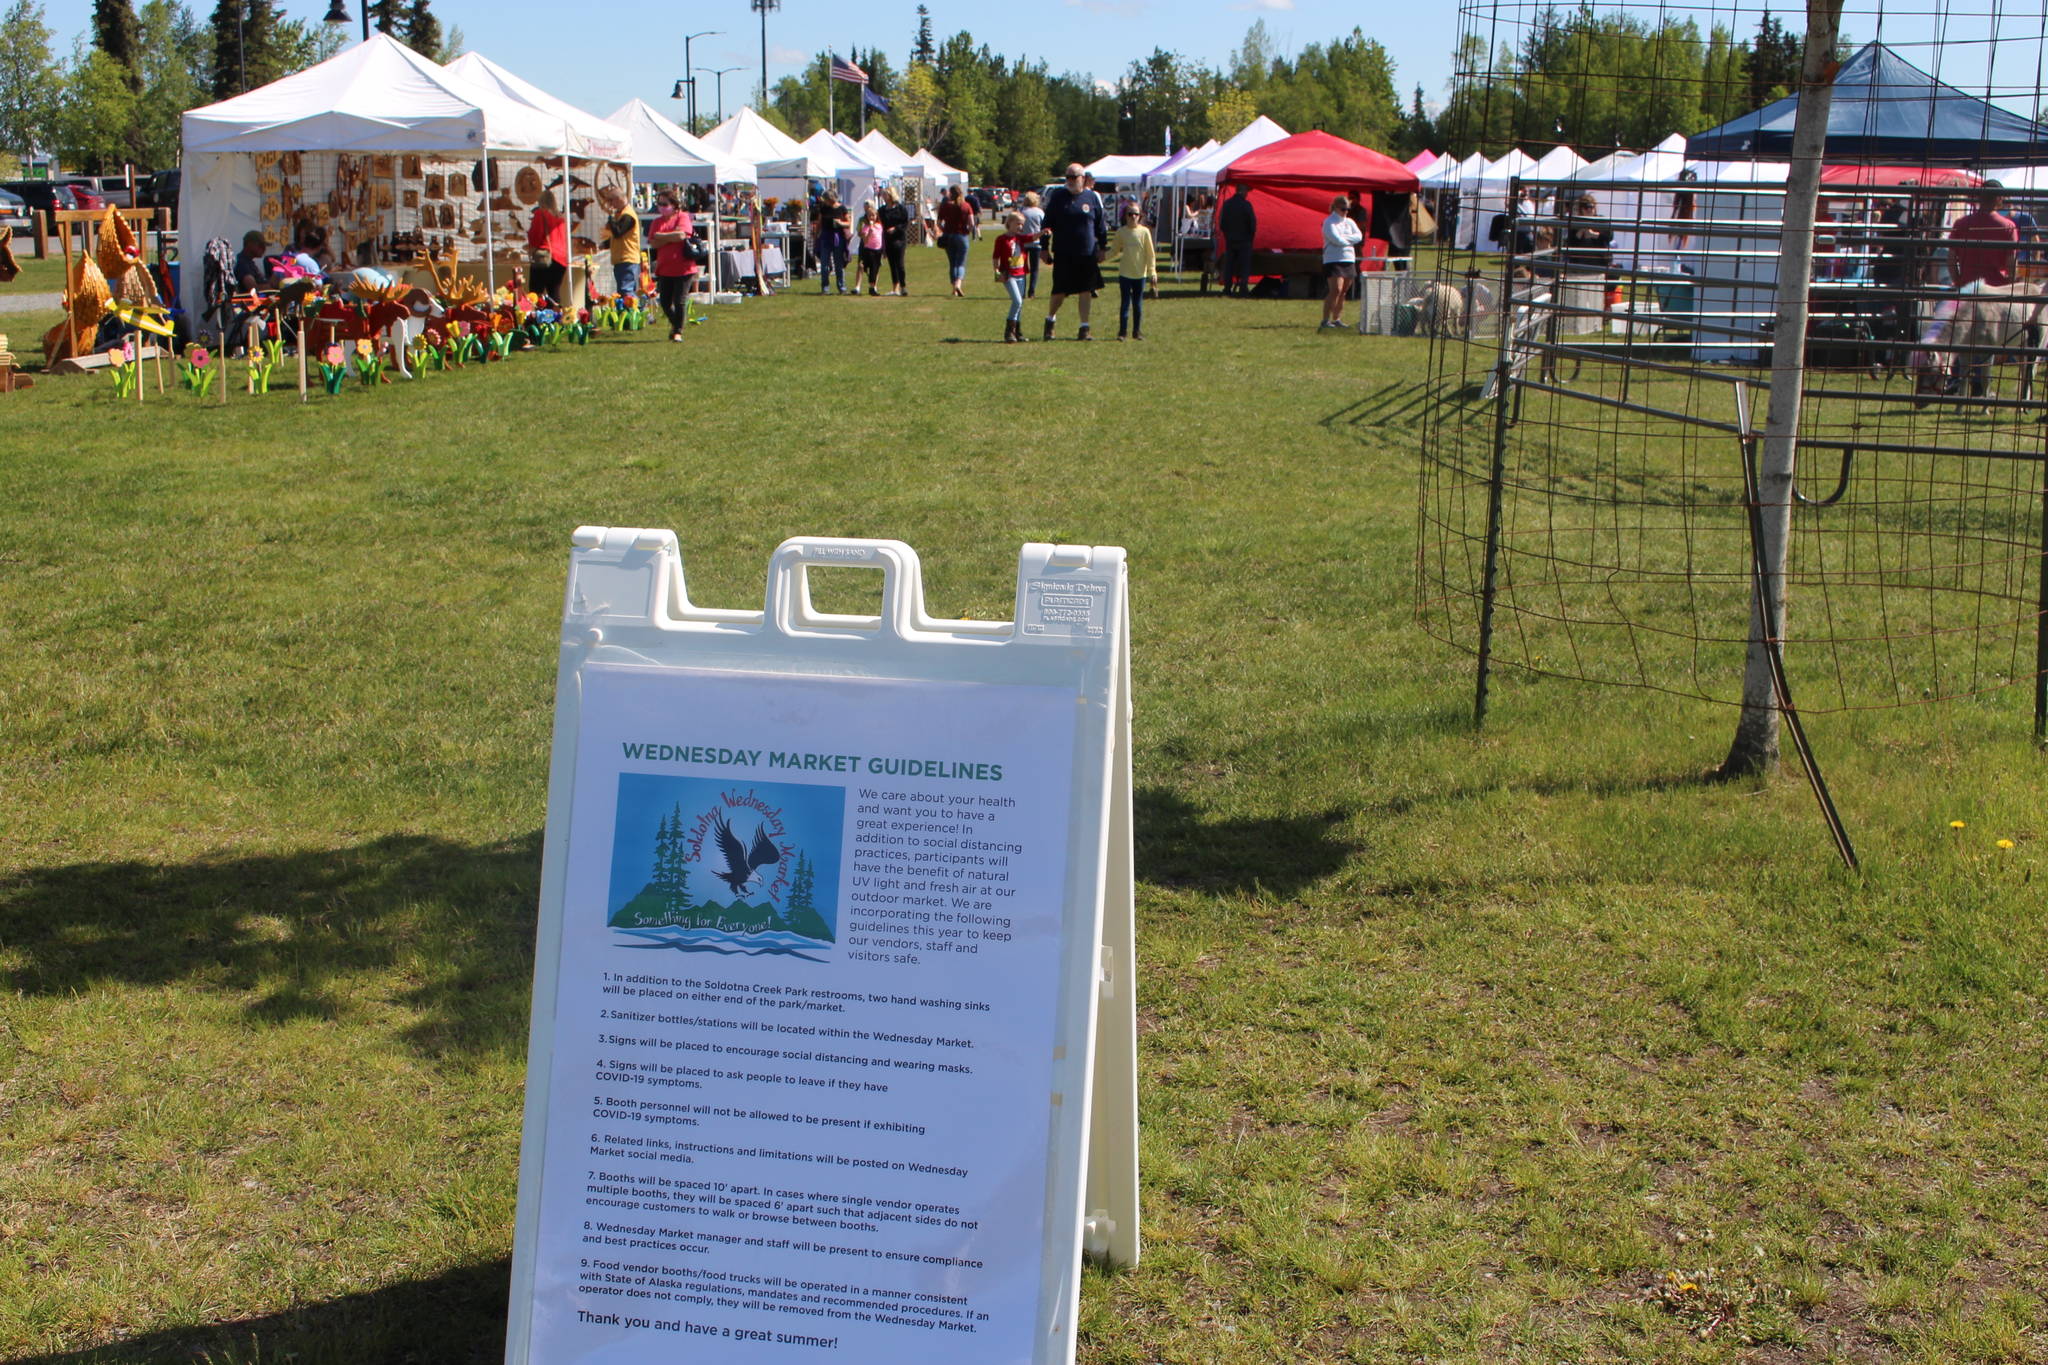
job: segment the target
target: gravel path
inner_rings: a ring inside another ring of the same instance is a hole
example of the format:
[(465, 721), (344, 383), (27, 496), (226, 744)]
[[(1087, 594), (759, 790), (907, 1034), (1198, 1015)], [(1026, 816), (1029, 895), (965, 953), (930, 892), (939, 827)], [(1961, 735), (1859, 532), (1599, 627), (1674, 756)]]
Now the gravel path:
[(11, 293), (0, 291), (0, 313), (54, 310), (62, 307), (62, 297), (60, 292)]

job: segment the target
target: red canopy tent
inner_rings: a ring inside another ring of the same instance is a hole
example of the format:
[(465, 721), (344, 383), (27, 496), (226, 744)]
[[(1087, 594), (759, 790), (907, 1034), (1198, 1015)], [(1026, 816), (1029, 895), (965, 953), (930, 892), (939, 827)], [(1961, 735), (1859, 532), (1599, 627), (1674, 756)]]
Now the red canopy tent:
[(1358, 201), (1361, 218), (1367, 217), (1372, 194), (1413, 194), (1420, 188), (1417, 175), (1395, 159), (1325, 132), (1313, 131), (1290, 136), (1251, 152), (1231, 163), (1219, 176), (1219, 193), (1232, 184), (1247, 186), (1257, 218), (1256, 251), (1321, 249), (1321, 225), (1334, 195), (1344, 193)]

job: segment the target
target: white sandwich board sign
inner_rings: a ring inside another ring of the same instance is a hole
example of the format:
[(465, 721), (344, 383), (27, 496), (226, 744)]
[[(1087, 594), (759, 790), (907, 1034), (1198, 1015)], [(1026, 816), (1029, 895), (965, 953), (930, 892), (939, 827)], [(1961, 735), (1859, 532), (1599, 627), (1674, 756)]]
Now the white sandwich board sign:
[[(915, 552), (901, 542), (794, 538), (773, 554), (761, 613), (692, 605), (672, 531), (585, 527), (574, 534), (560, 654), (508, 1332), (507, 1365), (636, 1365), (640, 1362), (843, 1362), (847, 1365), (1063, 1365), (1073, 1359), (1081, 1254), (1134, 1264), (1138, 1253), (1127, 607), (1124, 552), (1110, 547), (1024, 545), (1012, 623), (929, 618)], [(812, 605), (810, 573), (851, 567), (881, 571), (879, 616), (825, 614)]]

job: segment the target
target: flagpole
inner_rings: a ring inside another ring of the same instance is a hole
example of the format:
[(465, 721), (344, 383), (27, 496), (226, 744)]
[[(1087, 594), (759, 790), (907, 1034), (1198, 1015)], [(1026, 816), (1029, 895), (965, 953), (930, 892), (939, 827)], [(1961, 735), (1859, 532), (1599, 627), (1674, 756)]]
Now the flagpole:
[(834, 104), (834, 87), (836, 83), (832, 76), (832, 53), (829, 48), (825, 55), (827, 70), (828, 108), (828, 131), (836, 133), (836, 118)]

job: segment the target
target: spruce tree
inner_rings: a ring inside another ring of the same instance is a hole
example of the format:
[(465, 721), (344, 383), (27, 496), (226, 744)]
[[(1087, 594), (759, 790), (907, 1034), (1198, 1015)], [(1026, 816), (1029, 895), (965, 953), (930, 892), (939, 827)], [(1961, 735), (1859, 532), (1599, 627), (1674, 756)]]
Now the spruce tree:
[(370, 0), (369, 11), (371, 25), (374, 31), (398, 38), (404, 14), (402, 0)]
[(212, 15), (213, 43), (212, 92), (215, 99), (224, 99), (240, 93), (245, 89), (246, 53), (245, 33), (246, 17), (243, 0), (218, 0)]
[(433, 61), (439, 61), (443, 40), (440, 22), (430, 9), (430, 0), (413, 0), (405, 13), (401, 34), (402, 40), (415, 51)]
[(935, 61), (937, 54), (937, 48), (933, 38), (930, 14), (927, 6), (920, 4), (917, 8), (919, 19), (917, 32), (911, 59), (913, 64), (921, 63), (929, 65)]
[(131, 90), (139, 93), (141, 85), (138, 63), (139, 49), (137, 16), (128, 0), (94, 0), (93, 13), (94, 44), (125, 70)]

